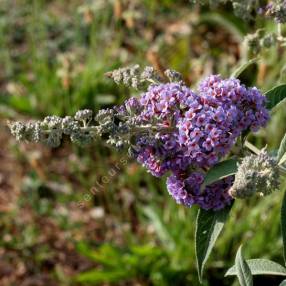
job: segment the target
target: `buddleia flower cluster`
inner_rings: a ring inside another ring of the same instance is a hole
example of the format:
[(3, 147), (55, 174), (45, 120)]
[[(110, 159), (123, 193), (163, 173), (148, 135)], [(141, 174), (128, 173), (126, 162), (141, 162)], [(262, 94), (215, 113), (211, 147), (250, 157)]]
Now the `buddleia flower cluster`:
[[(229, 154), (237, 139), (242, 133), (250, 130), (254, 132), (266, 125), (269, 115), (265, 105), (265, 98), (256, 87), (249, 88), (240, 83), (238, 79), (230, 78), (224, 79), (219, 75), (211, 75), (201, 81), (197, 90), (192, 90), (182, 81), (182, 77), (175, 71), (167, 70), (164, 76), (167, 81), (163, 82), (151, 68), (145, 68), (143, 74), (150, 73), (146, 77), (150, 82), (148, 89), (139, 96), (128, 99), (120, 105), (110, 109), (100, 110), (93, 119), (91, 110), (85, 110), (77, 112), (74, 117), (59, 118), (54, 116), (48, 117), (42, 122), (29, 123), (25, 124), (18, 122), (10, 124), (11, 131), (18, 139), (45, 143), (52, 147), (58, 146), (63, 135), (69, 135), (72, 141), (80, 143), (89, 143), (96, 138), (101, 138), (115, 147), (128, 149), (130, 154), (154, 176), (161, 177), (168, 173), (167, 186), (168, 191), (177, 203), (190, 207), (195, 204), (205, 209), (220, 209), (231, 203), (232, 198), (229, 191), (235, 177), (224, 179), (207, 186), (203, 185), (206, 172), (223, 158)], [(134, 82), (142, 78), (142, 74), (136, 66), (135, 69), (130, 68), (117, 70), (109, 74), (116, 82), (134, 86)]]
[[(140, 136), (136, 142), (135, 157), (155, 176), (159, 177), (168, 172), (172, 173), (167, 182), (168, 191), (174, 197), (177, 202), (189, 206), (197, 204), (206, 209), (219, 209), (230, 203), (231, 199), (227, 191), (230, 186), (231, 178), (226, 181), (218, 182), (222, 185), (218, 188), (217, 184), (208, 187), (204, 190), (200, 190), (204, 175), (204, 171), (198, 173), (197, 170), (207, 170), (215, 164), (228, 153), (241, 133), (247, 130), (257, 131), (260, 127), (265, 125), (269, 117), (268, 113), (264, 106), (266, 100), (256, 88), (247, 88), (236, 79), (223, 79), (217, 75), (207, 77), (201, 82), (197, 91), (193, 91), (183, 84), (171, 83), (151, 86), (147, 92), (141, 95), (140, 103), (143, 108), (139, 117), (144, 121), (149, 122), (153, 120), (174, 130), (170, 133), (158, 134), (151, 142)], [(195, 189), (189, 187), (188, 181), (192, 181), (194, 177), (198, 179), (194, 181)], [(193, 169), (197, 175), (192, 174)], [(186, 194), (190, 195), (189, 199)]]
[(238, 170), (235, 176), (235, 180), (233, 185), (229, 191), (230, 195), (235, 198), (241, 198), (241, 199), (253, 196), (255, 194), (262, 196), (266, 196), (270, 194), (274, 191), (279, 189), (279, 168), (277, 163), (275, 159), (269, 156), (265, 150), (263, 150), (257, 155), (250, 155), (245, 157), (239, 165)]

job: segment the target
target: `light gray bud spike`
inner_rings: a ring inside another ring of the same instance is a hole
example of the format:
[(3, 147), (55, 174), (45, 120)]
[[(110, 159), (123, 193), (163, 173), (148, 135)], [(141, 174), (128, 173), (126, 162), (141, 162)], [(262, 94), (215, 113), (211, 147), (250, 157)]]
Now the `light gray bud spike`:
[(235, 180), (233, 185), (229, 191), (230, 195), (235, 198), (246, 198), (251, 196), (255, 194), (255, 193), (261, 196), (265, 196), (271, 194), (275, 190), (279, 189), (279, 168), (276, 161), (268, 155), (266, 151), (262, 150), (260, 154), (256, 155), (252, 155), (245, 157), (239, 165), (238, 170), (235, 176)]
[(24, 124), (20, 122), (13, 122), (15, 123), (10, 123), (8, 124), (11, 131), (12, 135), (14, 135), (18, 141), (24, 141), (26, 140), (32, 142), (40, 142), (42, 137), (41, 126), (39, 122), (29, 122), (25, 124)]

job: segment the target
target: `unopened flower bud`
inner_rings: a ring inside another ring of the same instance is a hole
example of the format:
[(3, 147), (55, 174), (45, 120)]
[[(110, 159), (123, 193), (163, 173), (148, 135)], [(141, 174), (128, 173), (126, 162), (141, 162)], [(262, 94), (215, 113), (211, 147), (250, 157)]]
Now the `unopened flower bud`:
[(75, 115), (75, 119), (80, 121), (80, 120), (84, 121), (88, 121), (92, 119), (93, 112), (91, 111), (93, 110), (86, 109), (85, 110), (81, 110), (77, 111)]
[(174, 70), (167, 69), (164, 73), (165, 73), (165, 74), (168, 78), (170, 81), (171, 82), (178, 82), (182, 81), (182, 74)]
[(47, 126), (50, 130), (51, 129), (61, 128), (62, 118), (61, 118), (57, 116), (48, 116), (46, 117), (45, 117), (43, 122), (42, 124)]
[(252, 34), (248, 34), (245, 38), (244, 41), (245, 41), (247, 46), (251, 52), (255, 54), (255, 53), (259, 53), (261, 49), (260, 41), (262, 37), (262, 35), (260, 31), (259, 30)]
[(270, 33), (266, 35), (260, 40), (260, 45), (264, 48), (269, 48), (273, 46), (276, 42), (276, 35), (274, 33)]
[(62, 123), (62, 128), (63, 132), (65, 135), (69, 135), (75, 130), (79, 129), (80, 127), (80, 125), (78, 121), (74, 120), (74, 118), (70, 116), (67, 116), (63, 118)]
[(235, 180), (233, 185), (229, 191), (230, 195), (235, 198), (245, 198), (253, 196), (256, 193), (261, 196), (265, 196), (271, 194), (275, 190), (279, 188), (279, 168), (276, 161), (268, 155), (266, 151), (262, 150), (260, 154), (256, 155), (251, 155), (244, 158), (238, 167), (238, 170), (235, 176)]

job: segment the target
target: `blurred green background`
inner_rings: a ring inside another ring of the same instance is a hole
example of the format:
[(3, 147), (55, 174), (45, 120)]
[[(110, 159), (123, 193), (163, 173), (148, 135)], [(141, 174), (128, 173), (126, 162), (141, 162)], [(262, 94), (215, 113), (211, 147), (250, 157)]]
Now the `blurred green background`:
[[(89, 108), (95, 111), (121, 102), (137, 92), (116, 85), (104, 76), (107, 71), (131, 64), (151, 65), (160, 71), (170, 67), (182, 73), (186, 82), (194, 88), (201, 77), (215, 72), (227, 76), (241, 63), (251, 56), (243, 46), (243, 37), (261, 26), (270, 31), (276, 28), (273, 22), (264, 20), (246, 22), (235, 17), (230, 5), (214, 8), (194, 6), (183, 0), (56, 0), (0, 0), (0, 282), (1, 286), (21, 285), (25, 286), (88, 285), (199, 285), (196, 271), (194, 247), (194, 227), (197, 208), (188, 209), (175, 203), (166, 192), (165, 181), (154, 178), (124, 154), (117, 153), (99, 142), (84, 149), (66, 142), (59, 148), (51, 150), (39, 145), (18, 144), (9, 134), (6, 127), (6, 120), (25, 120), (31, 118), (41, 118), (47, 115), (71, 115), (80, 108)], [(233, 278), (223, 278), (226, 269), (233, 264), (236, 251), (242, 242), (245, 246), (245, 257), (250, 258), (268, 258), (283, 263), (279, 221), (280, 204), (283, 193), (278, 192), (267, 198), (244, 201), (237, 201), (226, 226), (207, 265), (204, 285), (236, 285)], [(261, 61), (244, 76), (248, 84), (255, 84), (264, 91), (286, 80), (285, 48), (277, 46), (260, 53)], [(285, 105), (273, 117), (268, 127), (249, 140), (261, 148), (267, 144), (270, 150), (277, 148), (286, 128)], [(280, 277), (255, 278), (255, 285), (279, 285)]]

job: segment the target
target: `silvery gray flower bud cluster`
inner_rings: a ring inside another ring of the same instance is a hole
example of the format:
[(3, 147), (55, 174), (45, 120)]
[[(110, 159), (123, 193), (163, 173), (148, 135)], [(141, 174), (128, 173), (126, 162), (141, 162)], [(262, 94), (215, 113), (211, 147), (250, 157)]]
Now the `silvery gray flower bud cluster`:
[(253, 0), (233, 0), (231, 1), (233, 6), (234, 12), (236, 16), (241, 18), (245, 20), (248, 20), (253, 18), (253, 12), (257, 10), (259, 6), (258, 6), (261, 1)]
[(245, 20), (249, 20), (254, 18), (258, 14), (264, 15), (264, 16), (273, 18), (277, 23), (286, 23), (286, 0), (280, 0), (270, 1), (267, 5), (264, 3), (268, 1), (258, 0), (192, 0), (191, 3), (203, 5), (218, 6), (219, 4), (223, 4), (231, 2), (234, 10), (235, 15)]
[(90, 130), (88, 127), (89, 122), (92, 120), (92, 111), (88, 110), (81, 110), (83, 111), (78, 111), (74, 117), (68, 116), (63, 118), (56, 116), (50, 116), (46, 117), (43, 121), (29, 122), (25, 123), (19, 122), (8, 123), (12, 134), (20, 141), (27, 141), (32, 142), (41, 143), (53, 148), (58, 147), (61, 143), (63, 135), (66, 135), (70, 136), (71, 140), (76, 143), (85, 144), (92, 142), (95, 136), (98, 132), (96, 127)]
[[(142, 107), (137, 99), (134, 97), (126, 101), (123, 105), (108, 109), (100, 110), (93, 119), (93, 112), (87, 109), (78, 111), (74, 116), (67, 116), (63, 118), (56, 116), (48, 116), (43, 121), (29, 122), (25, 123), (21, 122), (13, 122), (8, 124), (13, 135), (20, 141), (25, 141), (41, 143), (53, 148), (58, 147), (61, 143), (63, 136), (65, 135), (69, 136), (72, 142), (83, 145), (92, 143), (96, 137), (101, 137), (109, 144), (118, 148), (127, 147), (132, 147), (131, 141), (134, 136), (139, 133), (151, 138), (155, 136), (157, 127), (150, 124), (143, 124), (138, 116)], [(117, 84), (122, 83), (126, 85), (138, 88), (145, 83), (157, 84), (164, 81), (152, 67), (145, 67), (142, 72), (138, 64), (132, 67), (123, 68), (113, 71), (108, 74)], [(181, 82), (182, 78), (181, 74), (172, 70), (165, 70), (165, 77), (172, 82)]]
[(275, 190), (279, 190), (279, 168), (276, 161), (271, 157), (268, 154), (264, 149), (257, 155), (252, 155), (245, 157), (239, 165), (238, 170), (235, 176), (235, 180), (233, 185), (229, 191), (229, 193), (232, 197), (241, 199), (250, 197), (256, 194), (261, 196), (265, 196), (271, 194)]
[(129, 137), (128, 135), (131, 128), (131, 124), (130, 126), (128, 120), (119, 117), (121, 116), (117, 113), (115, 109), (105, 109), (99, 111), (95, 117), (95, 119), (98, 123), (98, 135), (103, 138), (106, 139), (106, 143), (113, 146), (117, 148), (121, 148), (128, 144), (129, 144)]
[(151, 67), (146, 67), (142, 73), (139, 65), (133, 65), (135, 66), (126, 67), (117, 69), (113, 71), (106, 73), (106, 77), (107, 76), (111, 78), (118, 84), (123, 84), (129, 87), (132, 87), (136, 89), (141, 89), (147, 81), (156, 83), (161, 81), (160, 77), (155, 70)]
[[(114, 80), (118, 84), (123, 84), (129, 87), (132, 87), (136, 89), (143, 89), (146, 85), (162, 83), (164, 80), (156, 70), (152, 66), (148, 66), (141, 70), (139, 65), (135, 65), (128, 67), (122, 68), (106, 73), (106, 75)], [(165, 77), (171, 82), (178, 82), (182, 81), (182, 75), (176, 71), (168, 69), (164, 73)]]
[(217, 6), (220, 4), (224, 4), (230, 2), (231, 2), (234, 10), (235, 15), (243, 19), (248, 20), (253, 18), (253, 16), (259, 7), (261, 7), (263, 1), (255, 0), (193, 0), (192, 3), (197, 3), (202, 5), (206, 5), (207, 4), (211, 6)]
[(266, 48), (266, 49), (271, 47), (275, 45), (277, 42), (277, 34), (273, 33), (265, 33), (265, 31), (260, 29), (255, 32), (256, 33), (250, 34), (249, 34), (244, 38), (245, 42), (250, 51), (255, 54), (260, 52), (262, 49)]
[(137, 99), (133, 97), (126, 101), (124, 105), (118, 106), (111, 109), (104, 109), (99, 111), (94, 118), (92, 110), (81, 110), (77, 112), (74, 117), (68, 116), (63, 118), (56, 116), (48, 116), (43, 121), (29, 122), (25, 123), (19, 122), (11, 122), (8, 124), (12, 134), (20, 141), (24, 141), (41, 143), (53, 148), (58, 147), (61, 143), (62, 139), (64, 135), (69, 136), (72, 142), (84, 145), (92, 143), (97, 137), (101, 137), (108, 144), (117, 148), (132, 147), (132, 139), (135, 135), (140, 134), (145, 136), (152, 139), (160, 128), (156, 126), (156, 122), (154, 122), (154, 126), (150, 124), (143, 124), (136, 114), (140, 112), (140, 106)]

